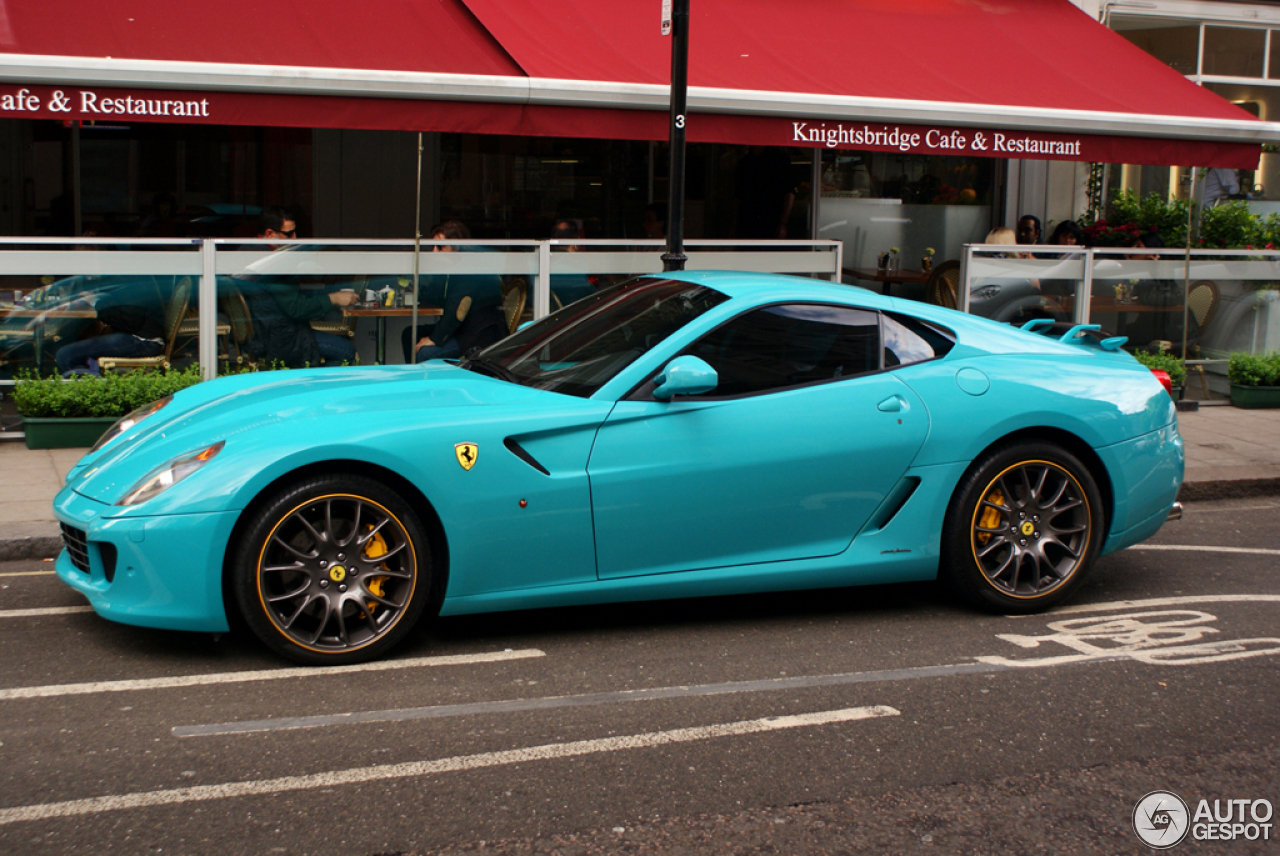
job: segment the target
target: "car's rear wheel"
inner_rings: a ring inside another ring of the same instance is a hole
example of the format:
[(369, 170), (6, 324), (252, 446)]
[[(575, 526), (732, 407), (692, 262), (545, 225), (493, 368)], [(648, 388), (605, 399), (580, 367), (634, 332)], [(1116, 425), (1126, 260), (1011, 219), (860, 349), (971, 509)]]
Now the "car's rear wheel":
[(1104, 518), (1100, 493), (1090, 471), (1073, 455), (1056, 445), (1044, 443), (1018, 443), (993, 450), (975, 463), (962, 479), (947, 516), (943, 534), (942, 576), (965, 600), (988, 610), (1017, 614), (1041, 611), (1065, 599), (1079, 586), (1102, 545)]
[(431, 567), (426, 532), (414, 511), (399, 495), (374, 480), (353, 476), (339, 475), (310, 478), (287, 486), (259, 505), (239, 544), (234, 565), (234, 591), (241, 614), (252, 631), (277, 653), (309, 665), (332, 665), (359, 662), (380, 656), (402, 639), (420, 615), (430, 595)]

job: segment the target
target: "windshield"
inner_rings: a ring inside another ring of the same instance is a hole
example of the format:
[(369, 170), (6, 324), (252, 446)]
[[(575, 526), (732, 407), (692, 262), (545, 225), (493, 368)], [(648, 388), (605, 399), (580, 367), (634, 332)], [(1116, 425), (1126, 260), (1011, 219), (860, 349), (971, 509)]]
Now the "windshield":
[(523, 385), (587, 398), (637, 358), (710, 309), (728, 299), (726, 295), (706, 287), (673, 280), (641, 278), (613, 286), (571, 304), (481, 352), (471, 363), (464, 361), (463, 367), (499, 366), (503, 376)]

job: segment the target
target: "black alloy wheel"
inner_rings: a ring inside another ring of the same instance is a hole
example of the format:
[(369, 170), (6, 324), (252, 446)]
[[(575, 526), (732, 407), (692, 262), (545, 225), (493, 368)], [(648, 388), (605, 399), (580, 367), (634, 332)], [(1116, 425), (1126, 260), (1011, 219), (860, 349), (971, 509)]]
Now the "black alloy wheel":
[(423, 527), (408, 503), (376, 481), (352, 476), (329, 476), (310, 479), (286, 488), (268, 500), (247, 529), (236, 562), (235, 594), (242, 614), (252, 631), (279, 654), (309, 665), (333, 665), (365, 661), (384, 654), (410, 630), (429, 599), (431, 586), (430, 555)]
[(1067, 598), (1079, 585), (1100, 549), (1103, 533), (1102, 499), (1088, 468), (1067, 451), (1051, 444), (1024, 443), (995, 450), (974, 464), (961, 482), (949, 511), (943, 535), (942, 574), (965, 599), (985, 609), (1017, 614), (1041, 611)]

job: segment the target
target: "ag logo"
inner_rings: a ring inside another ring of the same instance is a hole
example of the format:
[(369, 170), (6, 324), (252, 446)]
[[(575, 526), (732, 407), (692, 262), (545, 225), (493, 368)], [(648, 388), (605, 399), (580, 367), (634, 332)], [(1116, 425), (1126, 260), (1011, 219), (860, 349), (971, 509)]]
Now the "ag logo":
[(1021, 525), (1020, 530), (1024, 536), (1030, 536), (1035, 530), (1034, 524), (1030, 521), (1026, 521)]
[(1180, 843), (1188, 834), (1190, 817), (1188, 807), (1182, 799), (1172, 792), (1159, 790), (1147, 794), (1135, 806), (1132, 818), (1133, 828), (1142, 842), (1155, 849), (1168, 849)]
[(332, 565), (329, 571), (329, 576), (332, 581), (336, 583), (341, 583), (345, 578), (347, 573), (345, 568), (340, 565)]
[(478, 454), (478, 448), (476, 444), (472, 443), (460, 443), (455, 445), (455, 453), (458, 461), (464, 470), (468, 471), (475, 465)]

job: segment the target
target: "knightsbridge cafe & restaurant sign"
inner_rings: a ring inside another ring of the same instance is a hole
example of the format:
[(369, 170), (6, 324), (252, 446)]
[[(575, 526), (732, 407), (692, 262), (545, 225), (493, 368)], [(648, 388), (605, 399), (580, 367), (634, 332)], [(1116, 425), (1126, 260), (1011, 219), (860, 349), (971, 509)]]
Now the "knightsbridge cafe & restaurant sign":
[(1081, 138), (1016, 132), (945, 128), (923, 128), (866, 124), (852, 125), (791, 121), (791, 143), (814, 146), (885, 150), (896, 150), (900, 152), (1005, 157), (1033, 157), (1073, 159), (1082, 157)]

